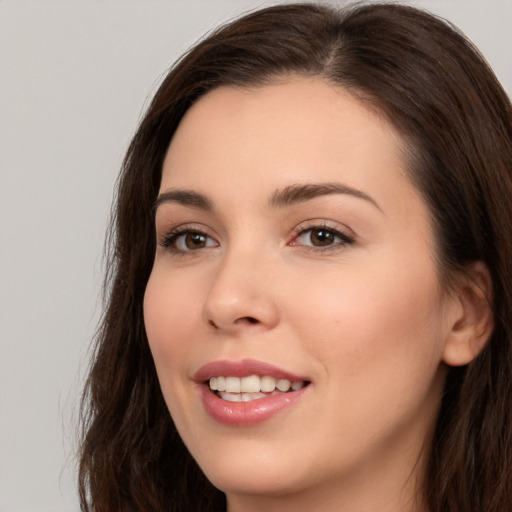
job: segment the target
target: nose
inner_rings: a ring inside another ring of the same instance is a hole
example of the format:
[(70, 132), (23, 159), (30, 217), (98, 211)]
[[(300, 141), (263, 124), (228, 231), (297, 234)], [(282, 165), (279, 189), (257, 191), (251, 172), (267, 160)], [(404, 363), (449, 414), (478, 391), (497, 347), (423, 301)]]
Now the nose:
[(272, 262), (247, 251), (237, 254), (233, 251), (224, 258), (217, 268), (217, 272), (213, 279), (204, 303), (204, 318), (208, 325), (215, 330), (229, 333), (235, 335), (240, 335), (245, 332), (252, 332), (272, 329), (279, 323), (279, 311), (276, 301), (276, 291), (274, 279), (275, 271)]

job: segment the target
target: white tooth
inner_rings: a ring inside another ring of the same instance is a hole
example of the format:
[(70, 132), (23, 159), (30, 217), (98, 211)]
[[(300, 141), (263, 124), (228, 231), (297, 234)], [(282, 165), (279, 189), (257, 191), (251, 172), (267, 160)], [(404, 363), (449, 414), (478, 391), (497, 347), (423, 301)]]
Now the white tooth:
[(226, 391), (230, 393), (240, 393), (241, 389), (241, 385), (240, 378), (236, 377), (226, 377)]
[(220, 392), (222, 392), (226, 391), (226, 381), (225, 377), (221, 376), (220, 376), (216, 378), (217, 384), (217, 390)]
[(255, 393), (260, 391), (260, 378), (255, 375), (250, 376), (241, 378), (241, 393)]
[(211, 377), (209, 381), (209, 386), (212, 391), (216, 391), (217, 389), (217, 380), (215, 377)]
[(290, 389), (291, 383), (289, 380), (285, 379), (281, 379), (276, 382), (276, 386), (279, 390), (283, 392), (287, 392)]
[(241, 393), (242, 401), (246, 402), (254, 400), (265, 397), (265, 394), (258, 392), (256, 392), (252, 393)]
[(242, 395), (238, 393), (231, 393), (227, 392), (225, 393), (223, 392), (218, 395), (224, 400), (232, 402), (240, 402), (242, 399)]
[(262, 393), (263, 392), (273, 392), (276, 386), (276, 379), (270, 376), (265, 376), (261, 378), (261, 382), (260, 384)]
[(298, 390), (304, 387), (304, 382), (302, 381), (296, 381), (291, 384), (291, 389), (294, 391)]

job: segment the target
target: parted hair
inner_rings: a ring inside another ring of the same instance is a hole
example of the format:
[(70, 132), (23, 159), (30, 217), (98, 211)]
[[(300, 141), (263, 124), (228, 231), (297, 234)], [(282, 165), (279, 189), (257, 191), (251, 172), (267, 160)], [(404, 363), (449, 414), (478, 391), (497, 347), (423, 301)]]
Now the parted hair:
[(142, 304), (155, 253), (154, 204), (159, 189), (163, 159), (180, 120), (196, 100), (218, 86), (256, 87), (290, 75), (317, 77), (346, 90), (384, 116), (401, 133), (410, 177), (429, 207), (435, 232), (439, 272), (442, 282), (449, 286), (450, 276), (474, 261), (483, 261), (492, 274), (494, 331), (480, 355), (467, 366), (450, 368), (434, 435), (426, 448), (427, 472), (422, 488), (430, 512), (506, 512), (512, 501), (512, 104), (482, 56), (458, 30), (445, 21), (416, 8), (395, 4), (359, 4), (339, 9), (323, 5), (302, 3), (279, 5), (251, 13), (214, 31), (192, 48), (171, 68), (150, 104), (128, 148), (117, 186), (107, 246), (104, 314), (95, 339), (94, 351), (81, 405), (81, 431), (79, 485), (82, 512), (204, 512), (225, 510), (225, 496), (209, 483), (181, 441), (163, 399), (146, 336)]

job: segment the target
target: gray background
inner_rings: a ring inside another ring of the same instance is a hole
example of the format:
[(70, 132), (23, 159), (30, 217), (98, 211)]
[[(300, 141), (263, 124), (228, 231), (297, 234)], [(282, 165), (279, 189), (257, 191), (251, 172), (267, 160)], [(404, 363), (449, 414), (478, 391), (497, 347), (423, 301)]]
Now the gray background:
[[(89, 345), (100, 311), (99, 293), (102, 277), (102, 247), (114, 182), (121, 159), (149, 96), (170, 64), (208, 29), (247, 10), (277, 2), (237, 0), (184, 0), (172, 1), (0, 0), (1, 100), (0, 137), (0, 512), (60, 512), (78, 510), (74, 481), (77, 400), (86, 369)], [(451, 20), (470, 36), (490, 62), (510, 95), (512, 88), (512, 0), (425, 0), (413, 2)]]

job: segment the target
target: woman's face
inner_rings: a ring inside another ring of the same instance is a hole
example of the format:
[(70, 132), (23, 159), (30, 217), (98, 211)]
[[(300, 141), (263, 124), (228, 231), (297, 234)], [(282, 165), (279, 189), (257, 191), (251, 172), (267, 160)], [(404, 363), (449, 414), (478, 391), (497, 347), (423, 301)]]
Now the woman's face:
[(156, 216), (157, 249), (145, 296), (144, 311), (148, 337), (163, 393), (177, 428), (194, 458), (214, 485), (225, 491), (232, 503), (247, 496), (311, 495), (320, 489), (353, 493), (369, 481), (388, 492), (397, 480), (403, 489), (411, 474), (437, 414), (444, 381), (442, 351), (451, 326), (451, 299), (441, 288), (436, 271), (433, 234), (426, 205), (408, 179), (397, 134), (387, 122), (343, 91), (320, 80), (297, 79), (253, 89), (219, 88), (202, 97), (185, 115), (166, 154)]

